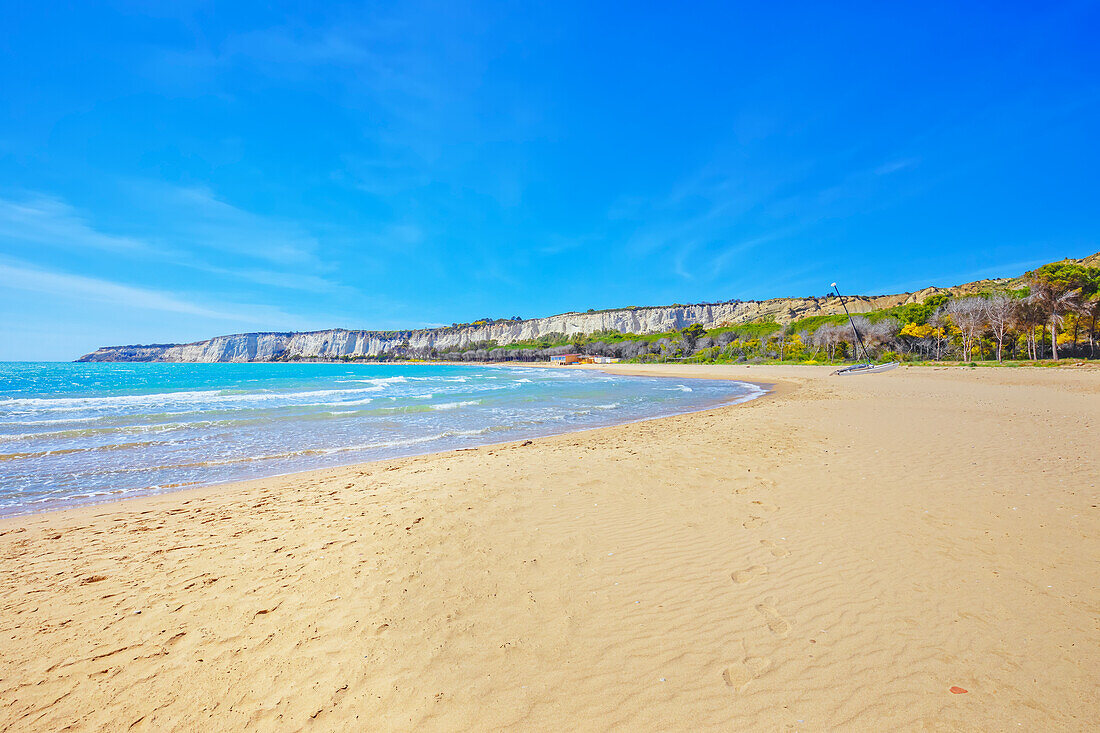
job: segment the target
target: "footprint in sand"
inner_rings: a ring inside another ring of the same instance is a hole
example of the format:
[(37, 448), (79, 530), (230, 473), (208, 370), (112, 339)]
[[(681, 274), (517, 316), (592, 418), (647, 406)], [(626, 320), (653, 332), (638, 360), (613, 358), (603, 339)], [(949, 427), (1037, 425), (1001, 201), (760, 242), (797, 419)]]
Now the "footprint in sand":
[(758, 576), (767, 573), (767, 568), (762, 565), (755, 565), (748, 568), (736, 571), (731, 574), (731, 578), (738, 584), (744, 584), (749, 582)]
[(725, 668), (722, 673), (722, 678), (727, 687), (733, 688), (742, 692), (748, 684), (766, 671), (770, 665), (770, 661), (766, 658), (760, 657), (747, 657)]
[(791, 553), (786, 548), (779, 546), (774, 542), (769, 540), (761, 540), (761, 544), (769, 549), (772, 555), (776, 557), (786, 557)]
[(768, 599), (765, 603), (757, 604), (756, 609), (764, 618), (769, 631), (778, 636), (784, 637), (791, 631), (791, 625), (775, 608), (771, 599)]
[(738, 481), (739, 485), (735, 486), (733, 490), (735, 494), (741, 495), (753, 490), (765, 490), (774, 488), (775, 482), (765, 479), (756, 479), (746, 478)]
[(750, 529), (758, 527), (767, 523), (762, 517), (756, 516), (750, 516), (747, 520), (742, 523), (743, 528)]

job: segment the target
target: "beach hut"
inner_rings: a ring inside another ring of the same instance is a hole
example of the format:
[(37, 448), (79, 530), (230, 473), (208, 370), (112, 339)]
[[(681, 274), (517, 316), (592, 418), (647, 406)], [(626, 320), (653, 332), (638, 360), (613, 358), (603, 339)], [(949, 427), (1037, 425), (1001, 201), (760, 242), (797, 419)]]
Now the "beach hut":
[(560, 355), (553, 355), (550, 360), (553, 365), (566, 365), (580, 363), (580, 355), (576, 354), (562, 354)]

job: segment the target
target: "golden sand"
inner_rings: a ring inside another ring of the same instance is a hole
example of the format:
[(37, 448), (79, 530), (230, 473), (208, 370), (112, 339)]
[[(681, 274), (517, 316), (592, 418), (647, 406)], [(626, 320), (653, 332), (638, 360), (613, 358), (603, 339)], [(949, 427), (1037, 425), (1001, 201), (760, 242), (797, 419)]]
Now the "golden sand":
[(1100, 370), (915, 369), (858, 377), (829, 377), (827, 368), (741, 367), (630, 367), (619, 371), (748, 379), (781, 385), (774, 394), (744, 405), (519, 443), (355, 466), (0, 521), (0, 727), (16, 730), (331, 730), (663, 729), (668, 730), (1091, 730), (1099, 724), (1100, 580)]

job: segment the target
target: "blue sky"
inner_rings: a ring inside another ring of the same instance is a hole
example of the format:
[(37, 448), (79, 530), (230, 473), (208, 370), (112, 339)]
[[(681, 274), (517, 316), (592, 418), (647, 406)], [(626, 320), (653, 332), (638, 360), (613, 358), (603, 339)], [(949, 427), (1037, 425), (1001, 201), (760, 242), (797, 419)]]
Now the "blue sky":
[(823, 294), (834, 279), (850, 292), (892, 292), (1022, 271), (1039, 263), (1100, 250), (1100, 64), (1098, 3), (601, 3), (328, 3), (310, 11), (278, 3), (44, 3), (7, 3), (0, 38), (0, 359), (70, 359), (105, 344), (191, 341), (232, 332), (340, 327), (389, 329), (617, 306)]

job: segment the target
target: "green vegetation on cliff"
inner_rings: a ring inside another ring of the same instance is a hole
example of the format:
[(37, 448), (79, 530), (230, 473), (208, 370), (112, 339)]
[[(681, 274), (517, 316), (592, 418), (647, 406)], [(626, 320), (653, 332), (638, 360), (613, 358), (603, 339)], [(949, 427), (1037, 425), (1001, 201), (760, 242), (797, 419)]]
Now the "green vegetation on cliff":
[[(1100, 268), (1071, 261), (1047, 264), (1019, 279), (980, 289), (966, 288), (962, 292), (938, 291), (921, 300), (853, 316), (872, 358), (915, 362), (948, 360), (995, 361), (1022, 359), (1093, 358), (1100, 356), (1097, 334), (1100, 311)], [(833, 363), (854, 358), (854, 334), (844, 313), (805, 317), (784, 325), (772, 321), (732, 324), (706, 329), (697, 324), (665, 333), (635, 334), (606, 331), (584, 334), (555, 333), (502, 345), (487, 341), (425, 357), (477, 361), (535, 361), (570, 352), (641, 362), (738, 363), (748, 362)]]

